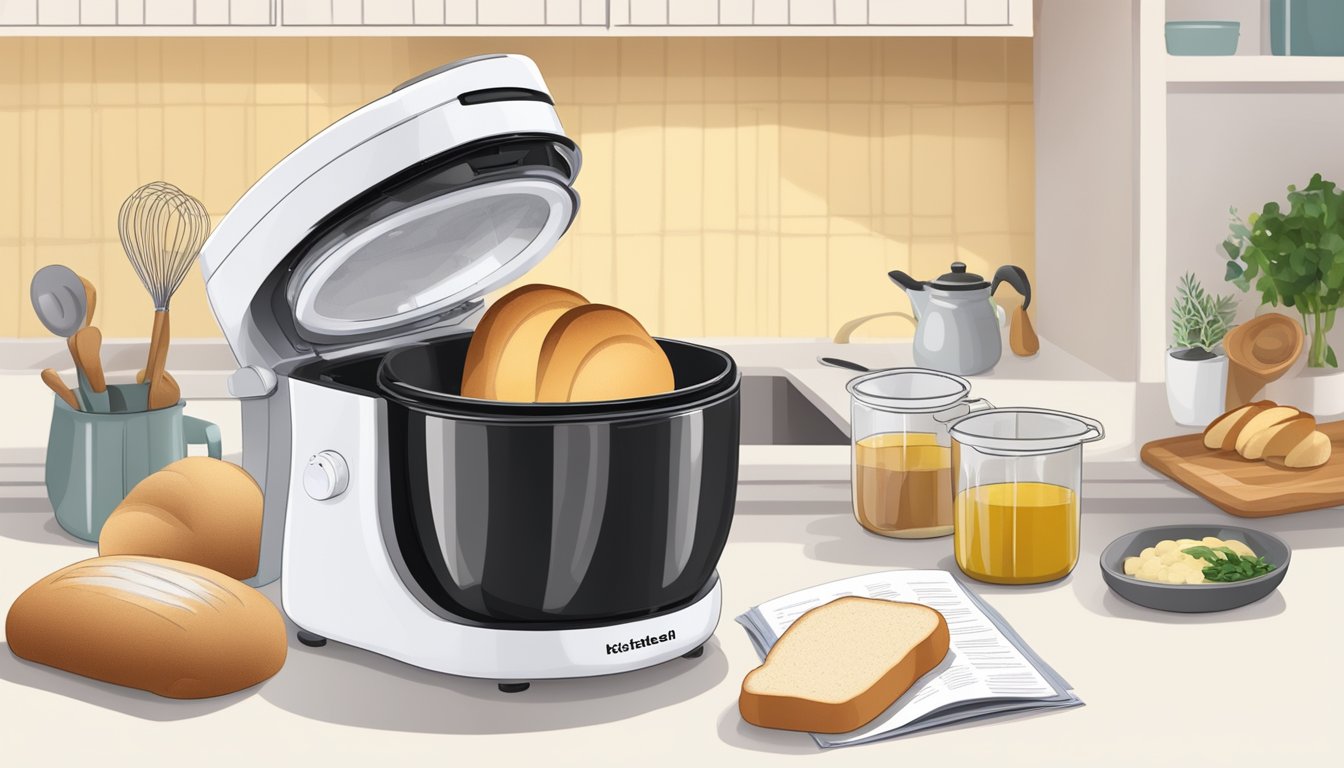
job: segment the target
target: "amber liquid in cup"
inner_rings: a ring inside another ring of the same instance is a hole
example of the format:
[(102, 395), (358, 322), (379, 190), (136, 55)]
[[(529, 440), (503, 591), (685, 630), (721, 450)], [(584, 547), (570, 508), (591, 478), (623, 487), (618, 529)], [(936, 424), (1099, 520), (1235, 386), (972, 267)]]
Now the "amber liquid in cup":
[(953, 532), (951, 457), (950, 447), (938, 445), (936, 434), (928, 433), (881, 433), (861, 439), (855, 445), (855, 517), (863, 527), (877, 534), (900, 538), (926, 538), (946, 535)]
[(1061, 486), (1037, 482), (1016, 482), (976, 486), (959, 492), (955, 504), (955, 548), (957, 563), (968, 575), (983, 581), (1002, 584), (1027, 584), (1051, 581), (1067, 575), (1077, 562), (1079, 542), (1079, 504), (1074, 490)]

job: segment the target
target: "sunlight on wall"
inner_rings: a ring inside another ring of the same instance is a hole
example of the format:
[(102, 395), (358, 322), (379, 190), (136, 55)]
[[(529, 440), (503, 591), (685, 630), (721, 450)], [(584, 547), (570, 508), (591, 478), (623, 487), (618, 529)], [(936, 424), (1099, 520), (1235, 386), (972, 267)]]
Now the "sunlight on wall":
[[(46, 336), (28, 303), (28, 282), (37, 267), (64, 262), (97, 284), (100, 297), (95, 321), (108, 337), (147, 337), (153, 312), (117, 241), (116, 214), (122, 199), (138, 185), (162, 177), (201, 197), (217, 221), (254, 180), (304, 139), (416, 73), (464, 56), (493, 51), (523, 52), (536, 60), (551, 87), (564, 124), (584, 152), (580, 215), (564, 242), (523, 281), (558, 283), (633, 312), (655, 333), (676, 336), (829, 336), (853, 317), (908, 309), (908, 302), (884, 274), (895, 267), (932, 279), (959, 257), (984, 275), (1003, 263), (1034, 265), (1034, 197), (1031, 47), (1030, 39), (845, 38), (841, 39), (504, 39), (397, 38), (273, 39), (5, 39), (0, 43), (0, 168), (0, 336)], [(219, 335), (195, 273), (172, 302), (175, 336)], [(855, 336), (909, 336), (908, 322), (887, 317), (862, 326)]]

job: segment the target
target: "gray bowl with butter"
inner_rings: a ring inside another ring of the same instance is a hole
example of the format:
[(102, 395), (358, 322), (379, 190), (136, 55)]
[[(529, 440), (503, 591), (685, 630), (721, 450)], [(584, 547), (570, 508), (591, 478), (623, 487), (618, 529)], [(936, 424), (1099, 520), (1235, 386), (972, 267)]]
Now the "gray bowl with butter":
[[(1277, 537), (1255, 530), (1225, 525), (1171, 525), (1146, 528), (1123, 535), (1107, 546), (1100, 558), (1102, 575), (1108, 586), (1117, 594), (1133, 603), (1158, 610), (1189, 613), (1214, 612), (1232, 609), (1258, 601), (1273, 592), (1283, 580), (1290, 562), (1291, 552), (1287, 544)], [(1275, 567), (1269, 573), (1242, 581), (1195, 584), (1172, 584), (1149, 581), (1125, 575), (1124, 560), (1165, 539), (1178, 540), (1184, 538), (1199, 540), (1208, 536), (1240, 540)]]

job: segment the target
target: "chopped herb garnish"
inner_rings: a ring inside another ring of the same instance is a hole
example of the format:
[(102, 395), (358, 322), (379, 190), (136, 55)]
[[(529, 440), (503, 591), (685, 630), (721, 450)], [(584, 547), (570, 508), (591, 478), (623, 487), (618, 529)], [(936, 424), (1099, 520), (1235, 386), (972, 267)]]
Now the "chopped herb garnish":
[[(1212, 548), (1205, 546), (1196, 546), (1183, 549), (1182, 552), (1211, 563), (1202, 570), (1205, 579), (1211, 582), (1233, 582), (1255, 578), (1269, 573), (1275, 566), (1265, 561), (1264, 557), (1242, 557), (1226, 546)], [(1219, 557), (1218, 553), (1223, 553), (1225, 558)]]

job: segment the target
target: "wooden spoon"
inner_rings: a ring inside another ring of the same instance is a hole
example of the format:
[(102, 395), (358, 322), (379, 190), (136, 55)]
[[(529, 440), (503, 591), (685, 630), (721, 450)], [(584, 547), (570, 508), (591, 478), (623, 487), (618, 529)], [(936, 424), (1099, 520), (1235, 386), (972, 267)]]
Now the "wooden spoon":
[(85, 300), (85, 312), (81, 330), (67, 339), (68, 347), (72, 358), (76, 363), (80, 386), (90, 410), (96, 412), (106, 412), (110, 410), (110, 398), (106, 391), (106, 382), (101, 363), (101, 332), (95, 328), (89, 333), (97, 302), (97, 289), (87, 278), (79, 276), (79, 281), (83, 287)]
[(108, 394), (104, 371), (101, 362), (101, 331), (96, 327), (89, 326), (80, 330), (69, 339), (70, 350), (76, 364), (85, 398), (91, 412), (108, 412), (110, 408), (110, 398)]
[(1304, 333), (1300, 323), (1280, 313), (1269, 313), (1257, 317), (1235, 328), (1225, 336), (1224, 345), (1229, 361), (1225, 408), (1230, 410), (1240, 407), (1253, 400), (1266, 384), (1278, 379), (1291, 367), (1301, 354), (1304, 343)]
[[(180, 388), (174, 377), (166, 370), (162, 372), (163, 380), (171, 382), (170, 387), (177, 388), (180, 393)], [(139, 384), (145, 383), (146, 369), (142, 368), (137, 372), (135, 380)]]
[(65, 383), (54, 369), (48, 368), (41, 372), (41, 378), (44, 383), (73, 410), (78, 411), (82, 409), (74, 393)]
[(71, 338), (73, 353), (79, 366), (88, 380), (91, 390), (95, 393), (105, 393), (107, 388), (105, 374), (100, 359), (102, 338), (100, 329), (91, 326), (80, 330)]

